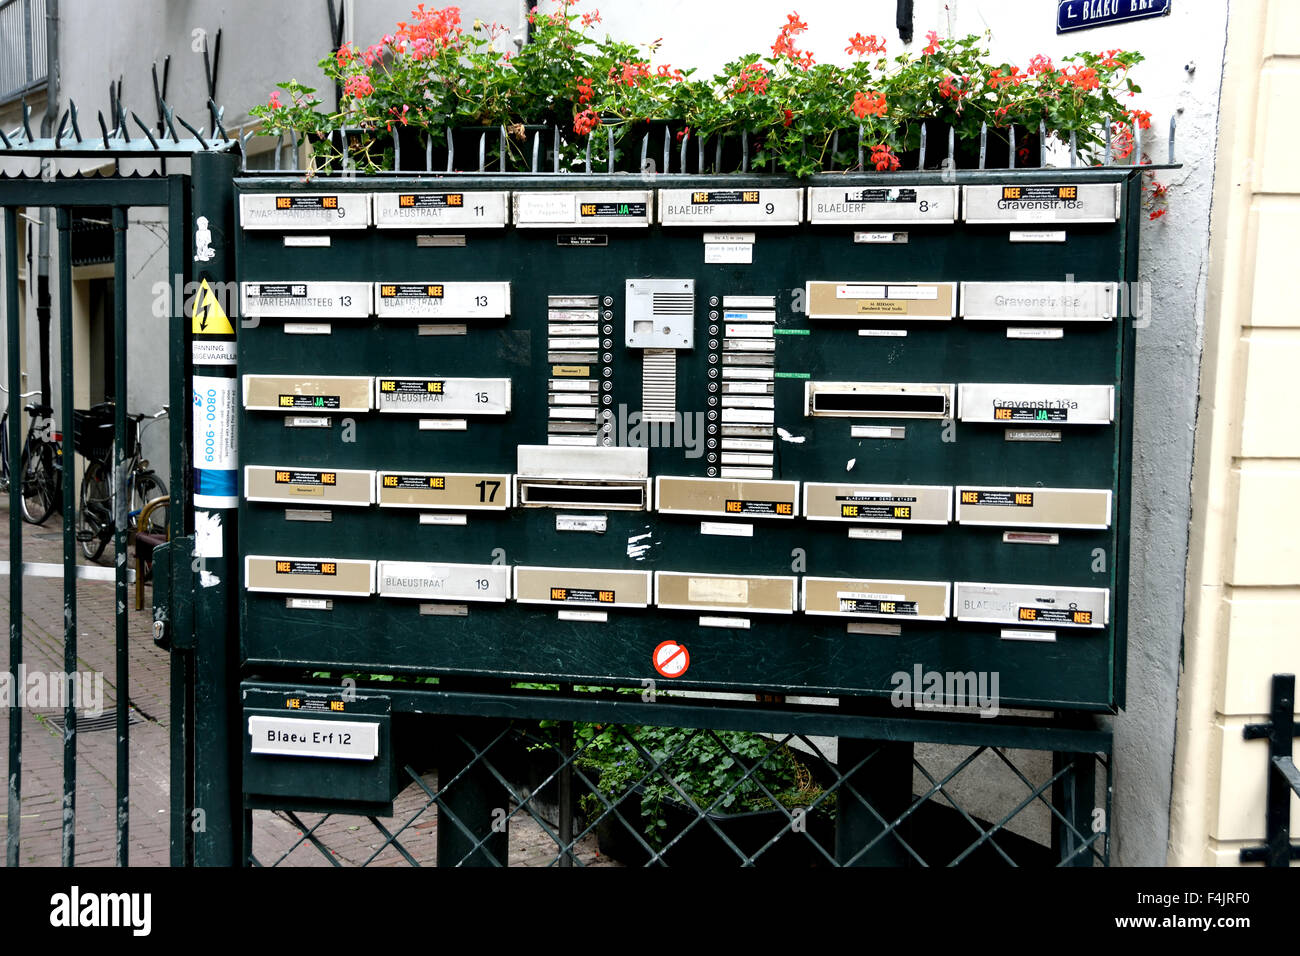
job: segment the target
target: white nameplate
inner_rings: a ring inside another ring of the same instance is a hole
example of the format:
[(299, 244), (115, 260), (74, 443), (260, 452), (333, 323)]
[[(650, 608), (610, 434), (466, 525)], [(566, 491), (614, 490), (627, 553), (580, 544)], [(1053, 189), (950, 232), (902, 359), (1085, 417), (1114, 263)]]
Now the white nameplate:
[(1118, 284), (1113, 282), (962, 282), (961, 287), (961, 313), (964, 319), (979, 321), (1112, 321), (1118, 313)]
[(375, 721), (351, 721), (295, 718), (254, 715), (249, 717), (248, 728), (251, 740), (250, 752), (257, 754), (360, 760), (374, 760), (378, 754), (380, 724)]
[(283, 244), (285, 248), (300, 247), (330, 247), (331, 243), (331, 237), (327, 235), (303, 235), (299, 236), (285, 236), (283, 239)]
[[(921, 223), (952, 223), (956, 220), (958, 191), (957, 186), (917, 186), (895, 187), (832, 186), (808, 188), (808, 221), (815, 224), (854, 223), (906, 224)], [(891, 238), (874, 241), (899, 241)]]
[(1064, 339), (1064, 329), (1060, 327), (1027, 327), (1023, 328), (1013, 327), (1008, 327), (1006, 334), (1007, 339), (1056, 340)]
[(376, 379), (376, 409), (381, 412), (492, 415), (507, 415), (511, 406), (511, 380), (506, 378), (414, 378), (381, 376)]
[(310, 317), (335, 318), (365, 318), (371, 316), (371, 285), (364, 282), (319, 282), (278, 281), (274, 282), (242, 282), (242, 315), (246, 318), (287, 318)]
[(374, 289), (375, 313), (378, 318), (448, 319), (500, 319), (509, 315), (511, 307), (511, 288), (509, 282), (451, 282), (433, 281), (405, 283), (386, 282), (376, 283)]
[(420, 513), (418, 523), (422, 525), (467, 526), (467, 515), (463, 514), (450, 514)]
[(418, 430), (439, 431), (466, 431), (468, 424), (466, 419), (421, 419), (418, 424)]
[(901, 541), (903, 537), (902, 529), (855, 527), (848, 530), (848, 539), (867, 540)]
[(1010, 230), (1009, 235), (1009, 241), (1023, 243), (1062, 243), (1066, 241), (1067, 234), (1065, 230)]
[(960, 621), (1003, 624), (1102, 629), (1108, 624), (1109, 589), (1100, 588), (1077, 588), (1030, 585), (955, 582), (953, 614)]
[(555, 524), (556, 531), (583, 532), (603, 534), (607, 531), (607, 515), (592, 516), (557, 514)]
[(289, 322), (285, 321), (283, 329), (284, 334), (311, 335), (327, 335), (332, 334), (332, 325), (328, 323), (311, 323)]
[(503, 565), (411, 562), (379, 560), (377, 572), (377, 585), (379, 596), (386, 597), (497, 602), (505, 602), (510, 596), (510, 567)]
[(958, 413), (961, 421), (1018, 424), (1026, 423), (1104, 425), (1114, 421), (1114, 387), (1107, 385), (1078, 385), (961, 383), (958, 387)]
[(747, 523), (734, 523), (701, 521), (700, 533), (706, 535), (750, 537), (754, 536), (754, 525)]
[(1054, 642), (1056, 638), (1056, 631), (1037, 631), (1022, 629), (1002, 628), (1000, 632), (1001, 639), (1006, 640), (1042, 642)]
[(363, 193), (299, 193), (287, 191), (283, 193), (245, 193), (240, 195), (240, 224), (244, 230), (275, 230), (366, 229), (370, 224), (370, 197)]
[(513, 196), (515, 228), (574, 226), (603, 230), (609, 228), (646, 227), (650, 224), (653, 201), (653, 190), (600, 190), (576, 192), (516, 192)]
[(967, 223), (1114, 222), (1119, 215), (1121, 188), (1119, 183), (1086, 183), (1069, 185), (1057, 184), (985, 185), (963, 187), (963, 218)]
[(374, 194), (374, 221), (377, 228), (500, 228), (506, 225), (508, 217), (508, 191), (413, 191), (383, 192)]
[(709, 615), (701, 615), (698, 620), (699, 626), (706, 627), (740, 629), (751, 629), (751, 620), (743, 617), (728, 617)]
[(664, 189), (659, 191), (659, 221), (664, 226), (710, 226), (716, 224), (761, 226), (766, 225), (798, 225), (802, 220), (804, 190), (787, 188), (763, 188), (759, 189)]
[(716, 264), (734, 263), (745, 264), (752, 264), (753, 245), (749, 243), (710, 243), (705, 246), (704, 262)]

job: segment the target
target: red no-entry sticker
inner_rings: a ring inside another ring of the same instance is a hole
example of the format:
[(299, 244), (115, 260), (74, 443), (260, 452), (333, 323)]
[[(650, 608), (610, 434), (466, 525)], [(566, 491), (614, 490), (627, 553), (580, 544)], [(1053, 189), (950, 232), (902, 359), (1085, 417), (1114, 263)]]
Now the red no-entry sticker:
[(685, 673), (689, 667), (690, 659), (688, 650), (684, 645), (672, 640), (668, 640), (659, 644), (655, 649), (652, 656), (652, 662), (655, 669), (662, 676), (671, 678), (678, 677)]

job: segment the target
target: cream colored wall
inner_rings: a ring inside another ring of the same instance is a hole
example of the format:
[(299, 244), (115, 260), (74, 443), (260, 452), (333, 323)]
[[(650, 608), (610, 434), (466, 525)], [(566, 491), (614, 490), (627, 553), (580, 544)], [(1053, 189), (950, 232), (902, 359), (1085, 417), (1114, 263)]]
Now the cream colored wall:
[[(1243, 725), (1263, 720), (1269, 708), (1271, 674), (1300, 672), (1300, 427), (1296, 387), (1300, 361), (1300, 313), (1296, 306), (1297, 261), (1300, 257), (1300, 134), (1293, 107), (1300, 98), (1300, 5), (1292, 0), (1234, 0), (1230, 8), (1211, 232), (1210, 270), (1194, 464), (1184, 650), (1171, 812), (1170, 864), (1237, 866), (1239, 848), (1263, 841), (1268, 754), (1266, 742), (1243, 740)], [(1292, 800), (1292, 828), (1300, 826), (1300, 800)]]

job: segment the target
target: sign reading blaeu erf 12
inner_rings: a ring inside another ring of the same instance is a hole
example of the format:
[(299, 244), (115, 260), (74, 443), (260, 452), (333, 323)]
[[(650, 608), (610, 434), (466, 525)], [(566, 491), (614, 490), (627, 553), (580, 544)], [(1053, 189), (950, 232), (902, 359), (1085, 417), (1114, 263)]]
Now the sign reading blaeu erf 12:
[(1170, 13), (1172, 0), (1061, 0), (1058, 4), (1057, 27), (1058, 34), (1135, 20), (1166, 16)]

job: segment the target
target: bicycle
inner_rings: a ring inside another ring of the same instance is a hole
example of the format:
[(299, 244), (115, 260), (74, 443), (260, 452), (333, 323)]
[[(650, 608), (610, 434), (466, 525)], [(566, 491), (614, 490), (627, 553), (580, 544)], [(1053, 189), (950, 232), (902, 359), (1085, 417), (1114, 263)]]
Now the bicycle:
[[(21, 513), (23, 520), (36, 525), (42, 524), (56, 508), (62, 484), (62, 435), (53, 431), (52, 407), (32, 402), (24, 408), (30, 417), (30, 424), (22, 447), (19, 470), (22, 476)], [(11, 468), (8, 437), (9, 415), (7, 407), (0, 417), (0, 491), (8, 492), (11, 486)], [(20, 393), (20, 399), (39, 395), (37, 391)], [(0, 392), (8, 393), (8, 389), (0, 384)]]
[[(98, 561), (117, 529), (113, 486), (113, 432), (114, 404), (106, 401), (87, 410), (74, 410), (74, 450), (88, 460), (80, 488), (76, 536), (88, 560)], [(137, 527), (138, 518), (145, 505), (154, 498), (169, 494), (166, 485), (149, 467), (149, 462), (141, 456), (141, 437), (146, 427), (169, 413), (166, 405), (152, 415), (141, 413), (127, 416), (126, 492), (130, 507), (124, 516), (128, 533), (166, 534), (166, 509), (158, 509), (151, 515), (147, 527)], [(148, 418), (148, 425), (140, 426)]]

